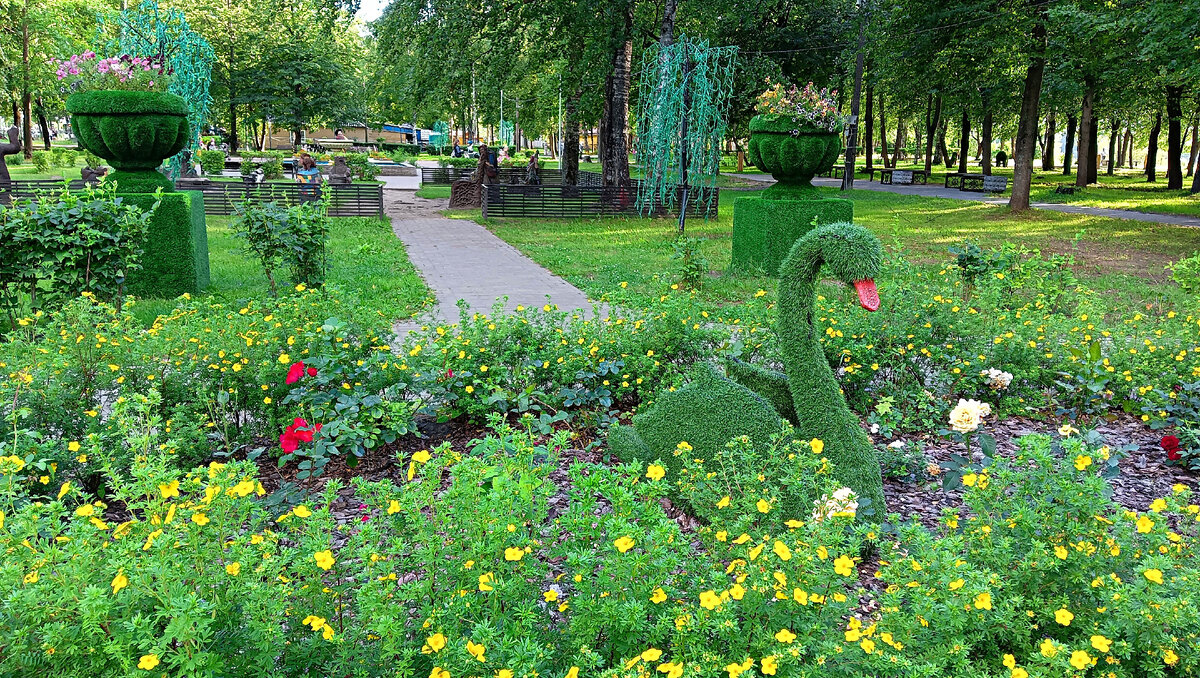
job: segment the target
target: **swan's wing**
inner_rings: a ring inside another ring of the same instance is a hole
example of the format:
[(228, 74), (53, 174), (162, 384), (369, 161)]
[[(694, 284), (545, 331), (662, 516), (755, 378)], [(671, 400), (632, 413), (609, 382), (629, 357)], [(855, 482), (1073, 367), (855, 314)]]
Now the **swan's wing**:
[(796, 412), (788, 380), (785, 374), (730, 357), (726, 362), (726, 370), (729, 378), (763, 397), (775, 408), (779, 415), (793, 424), (797, 424)]

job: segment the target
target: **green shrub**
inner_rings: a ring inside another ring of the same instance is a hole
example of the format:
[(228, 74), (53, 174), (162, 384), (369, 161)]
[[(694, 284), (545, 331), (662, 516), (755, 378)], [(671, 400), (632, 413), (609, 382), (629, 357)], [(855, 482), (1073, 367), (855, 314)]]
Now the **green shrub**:
[(37, 150), (32, 152), (32, 159), (35, 169), (39, 173), (48, 173), (54, 163), (54, 157), (52, 151)]
[(282, 266), (287, 266), (293, 283), (315, 286), (323, 283), (328, 265), (326, 254), (326, 242), (328, 238), (328, 194), (324, 200), (287, 206), (272, 201), (267, 203), (243, 202), (237, 207), (232, 225), (235, 235), (244, 241), (246, 252), (260, 263), (269, 283), (273, 296), (279, 296), (274, 272)]
[(218, 176), (223, 173), (225, 166), (225, 153), (219, 150), (199, 150), (197, 156), (204, 174), (214, 176)]
[(85, 150), (83, 154), (84, 161), (86, 166), (92, 169), (98, 169), (104, 166), (104, 160), (95, 154)]
[(5, 161), (6, 165), (13, 166), (19, 166), (23, 164), (24, 160), (23, 154), (12, 154), (4, 156)]
[(0, 300), (14, 326), (23, 306), (27, 304), (34, 309), (53, 308), (82, 293), (89, 293), (120, 306), (128, 276), (141, 267), (148, 225), (158, 206), (156, 201), (143, 208), (130, 205), (114, 195), (112, 187), (94, 189), (89, 187), (80, 192), (64, 190), (42, 194), (38, 200), (18, 200), (10, 207), (0, 206), (0, 240), (6, 244), (0, 251)]
[(1167, 265), (1166, 269), (1171, 272), (1171, 277), (1185, 292), (1193, 292), (1200, 291), (1200, 251), (1189, 257), (1180, 259)]
[(365, 153), (348, 153), (343, 156), (354, 178), (370, 181), (374, 180), (378, 174), (378, 168), (369, 162), (369, 155)]

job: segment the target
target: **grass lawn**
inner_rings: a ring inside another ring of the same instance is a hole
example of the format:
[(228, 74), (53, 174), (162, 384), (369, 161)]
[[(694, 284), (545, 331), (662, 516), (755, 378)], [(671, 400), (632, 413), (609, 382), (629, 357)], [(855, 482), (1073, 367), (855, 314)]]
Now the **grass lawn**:
[(430, 185), (422, 185), (415, 193), (416, 197), (428, 199), (449, 199), (451, 191), (451, 186)]
[(54, 167), (50, 168), (49, 172), (39, 173), (31, 161), (27, 161), (20, 165), (8, 165), (10, 176), (13, 180), (35, 180), (48, 179), (59, 176), (65, 180), (73, 180), (81, 178), (80, 171), (83, 167), (82, 163), (75, 167), (64, 168)]
[[(1037, 210), (1012, 216), (1005, 207), (973, 202), (857, 190), (853, 192), (856, 221), (873, 230), (887, 244), (900, 243), (914, 262), (937, 267), (952, 259), (946, 248), (970, 240), (986, 248), (1009, 242), (1040, 249), (1045, 254), (1073, 251), (1077, 261), (1076, 270), (1091, 286), (1118, 301), (1137, 303), (1180, 300), (1186, 296), (1167, 278), (1163, 265), (1200, 249), (1200, 229)], [(656, 295), (675, 275), (676, 262), (672, 261), (675, 221), (671, 219), (603, 218), (572, 220), (482, 219), (478, 210), (449, 213), (455, 217), (475, 219), (543, 265), (595, 296), (626, 282), (636, 291)], [(688, 235), (706, 240), (701, 249), (709, 263), (711, 280), (703, 287), (702, 295), (715, 301), (738, 302), (760, 289), (774, 290), (774, 278), (725, 274), (730, 260), (733, 201), (751, 192), (723, 192), (717, 219), (688, 221)]]
[[(408, 318), (429, 303), (429, 292), (410, 262), (402, 243), (395, 237), (387, 220), (368, 218), (332, 218), (328, 247), (331, 265), (328, 282), (338, 288), (347, 308), (358, 306), (358, 313), (376, 314), (390, 319)], [(231, 303), (246, 299), (269, 297), (269, 287), (261, 268), (243, 253), (240, 240), (233, 235), (229, 217), (209, 216), (207, 220), (211, 283), (206, 293), (219, 300)], [(169, 312), (176, 303), (171, 299), (140, 299), (131, 311), (148, 326), (159, 314)], [(277, 280), (286, 277), (286, 272), (276, 271)]]

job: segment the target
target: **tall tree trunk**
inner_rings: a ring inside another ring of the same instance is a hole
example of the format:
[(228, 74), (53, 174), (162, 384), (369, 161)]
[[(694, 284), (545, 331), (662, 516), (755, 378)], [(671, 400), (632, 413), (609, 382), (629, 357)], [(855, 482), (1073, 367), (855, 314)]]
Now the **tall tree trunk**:
[(1148, 147), (1145, 166), (1145, 174), (1147, 178), (1147, 182), (1156, 182), (1156, 169), (1159, 137), (1161, 130), (1162, 112), (1157, 110), (1154, 123), (1150, 131)]
[[(1055, 167), (1056, 125), (1055, 111), (1052, 109), (1049, 113), (1046, 119), (1046, 126), (1045, 143), (1042, 158), (1042, 171), (1054, 171)], [(1014, 177), (1016, 164), (1014, 159)]]
[(1133, 168), (1134, 146), (1134, 138), (1131, 129), (1127, 126), (1124, 133), (1125, 141), (1125, 153), (1124, 166), (1128, 168)]
[(1200, 150), (1200, 111), (1198, 111), (1198, 115), (1193, 121), (1191, 132), (1191, 149), (1189, 155), (1189, 159), (1187, 167), (1187, 177), (1193, 176), (1197, 159), (1197, 155)]
[(50, 131), (44, 110), (42, 99), (39, 96), (36, 100), (36, 115), (45, 150), (51, 150), (51, 144)]
[(899, 160), (903, 157), (907, 135), (905, 122), (901, 117), (897, 123), (897, 130), (893, 152), (893, 161), (892, 166), (897, 168)]
[[(1031, 183), (1033, 171), (1033, 148), (1036, 142), (1038, 116), (1045, 63), (1045, 50), (1047, 43), (1047, 33), (1045, 25), (1046, 12), (1044, 5), (1032, 30), (1033, 46), (1024, 84), (1013, 157), (1014, 173), (1013, 187), (1009, 205), (1011, 211), (1023, 211), (1029, 209)], [(1054, 139), (1051, 133), (1047, 147), (1052, 148)], [(1053, 128), (1053, 111), (1048, 127)]]
[(1072, 174), (1072, 167), (1074, 147), (1078, 121), (1075, 114), (1071, 113), (1068, 117), (1068, 122), (1064, 148), (1062, 173), (1064, 176)]
[[(993, 117), (993, 112), (989, 109), (985, 111), (982, 123), (980, 142), (980, 150), (982, 173), (986, 175), (991, 174), (992, 168), (992, 159), (991, 155), (992, 149)], [(1036, 129), (1034, 135), (1036, 145)]]
[(602, 166), (603, 186), (628, 186), (630, 179), (626, 133), (628, 124), (633, 23), (633, 2), (629, 1), (626, 6), (621, 32), (615, 41), (616, 47), (613, 54), (611, 72), (606, 78), (604, 107), (600, 123), (600, 158)]
[(1095, 89), (1094, 80), (1088, 75), (1085, 79), (1085, 91), (1082, 103), (1078, 134), (1077, 163), (1077, 168), (1075, 185), (1079, 187), (1087, 187), (1090, 169), (1094, 161), (1088, 157), (1091, 146), (1091, 132), (1093, 128), (1092, 121), (1094, 115), (1093, 108), (1095, 96)]
[(23, 145), (25, 159), (32, 159), (32, 101), (30, 79), (30, 46), (28, 13), (29, 7), (29, 0), (25, 0), (22, 12), (22, 80), (21, 90)]
[(578, 186), (580, 146), (580, 121), (577, 108), (580, 95), (576, 93), (567, 99), (564, 112), (564, 130), (563, 149), (561, 163), (563, 185)]
[(1183, 86), (1166, 86), (1166, 104), (1168, 128), (1168, 148), (1167, 185), (1168, 189), (1183, 189), (1183, 177), (1181, 165), (1182, 147), (1181, 123), (1182, 119), (1182, 104)]
[(238, 152), (239, 144), (239, 140), (237, 131), (238, 127), (237, 105), (231, 102), (229, 106), (230, 124), (228, 139), (229, 148), (231, 154)]
[(675, 19), (677, 12), (679, 0), (664, 0), (663, 7), (663, 15), (660, 24), (660, 29), (659, 42), (662, 47), (670, 46), (673, 42), (673, 37), (675, 25)]
[(935, 98), (930, 107), (928, 97), (927, 100), (926, 124), (925, 129), (926, 134), (925, 145), (925, 171), (929, 174), (932, 170), (932, 151), (936, 132), (941, 124), (941, 119), (943, 103), (940, 92)]
[(1114, 117), (1111, 121), (1108, 155), (1108, 161), (1106, 170), (1106, 174), (1110, 176), (1114, 175), (1115, 165), (1115, 158), (1117, 150), (1117, 139), (1120, 133), (1120, 121)]
[(868, 86), (866, 90), (865, 115), (864, 116), (866, 124), (865, 126), (863, 143), (865, 150), (865, 169), (869, 170), (873, 169), (874, 120), (873, 115), (873, 86)]
[(960, 127), (960, 141), (958, 171), (962, 173), (966, 173), (970, 146), (970, 122), (968, 109), (964, 106), (961, 116)]
[(1088, 155), (1089, 160), (1087, 180), (1089, 184), (1094, 184), (1098, 182), (1098, 172), (1099, 156), (1098, 135), (1099, 129), (1098, 122), (1099, 118), (1094, 113), (1098, 98), (1093, 100), (1093, 113), (1091, 123), (1089, 136)]
[(881, 91), (878, 98), (880, 132), (881, 154), (881, 158), (884, 168), (892, 167), (890, 160), (888, 148), (887, 129), (884, 97)]
[(1123, 167), (1123, 163), (1125, 150), (1125, 136), (1122, 130), (1117, 130), (1116, 168)]
[(944, 164), (947, 170), (953, 168), (953, 161), (946, 142), (946, 138), (948, 133), (948, 124), (944, 119), (938, 130), (938, 148), (940, 156), (940, 163)]

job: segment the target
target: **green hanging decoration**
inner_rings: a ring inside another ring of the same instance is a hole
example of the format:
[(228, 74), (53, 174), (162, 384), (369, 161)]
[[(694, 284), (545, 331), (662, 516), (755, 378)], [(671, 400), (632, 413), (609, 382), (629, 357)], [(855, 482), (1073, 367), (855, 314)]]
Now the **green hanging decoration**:
[(515, 138), (514, 131), (514, 125), (512, 121), (502, 120), (499, 127), (499, 144), (505, 147), (512, 146)]
[[(189, 109), (188, 119), (191, 126), (191, 138), (188, 146), (165, 163), (171, 180), (179, 177), (183, 169), (184, 156), (194, 157), (200, 146), (200, 132), (207, 118), (211, 102), (210, 88), (212, 67), (215, 57), (212, 47), (204, 38), (191, 29), (183, 12), (177, 9), (160, 9), (157, 0), (144, 0), (137, 7), (124, 10), (117, 15), (116, 22), (117, 42), (109, 45), (109, 51), (144, 57), (156, 57), (173, 71), (169, 92), (179, 95), (187, 102)], [(102, 31), (104, 22), (103, 15), (100, 19)]]
[(439, 150), (439, 152), (444, 152), (444, 149), (449, 146), (449, 125), (444, 121), (437, 121), (434, 126), (430, 136), (430, 145)]
[(727, 107), (733, 91), (734, 62), (737, 56), (737, 47), (710, 47), (708, 41), (682, 36), (670, 45), (653, 44), (644, 54), (639, 82), (639, 114), (637, 120), (637, 157), (644, 174), (637, 196), (639, 212), (650, 213), (657, 204), (680, 210), (680, 228), (682, 232), (688, 202), (702, 201), (706, 218), (715, 210), (714, 191), (727, 124)]

